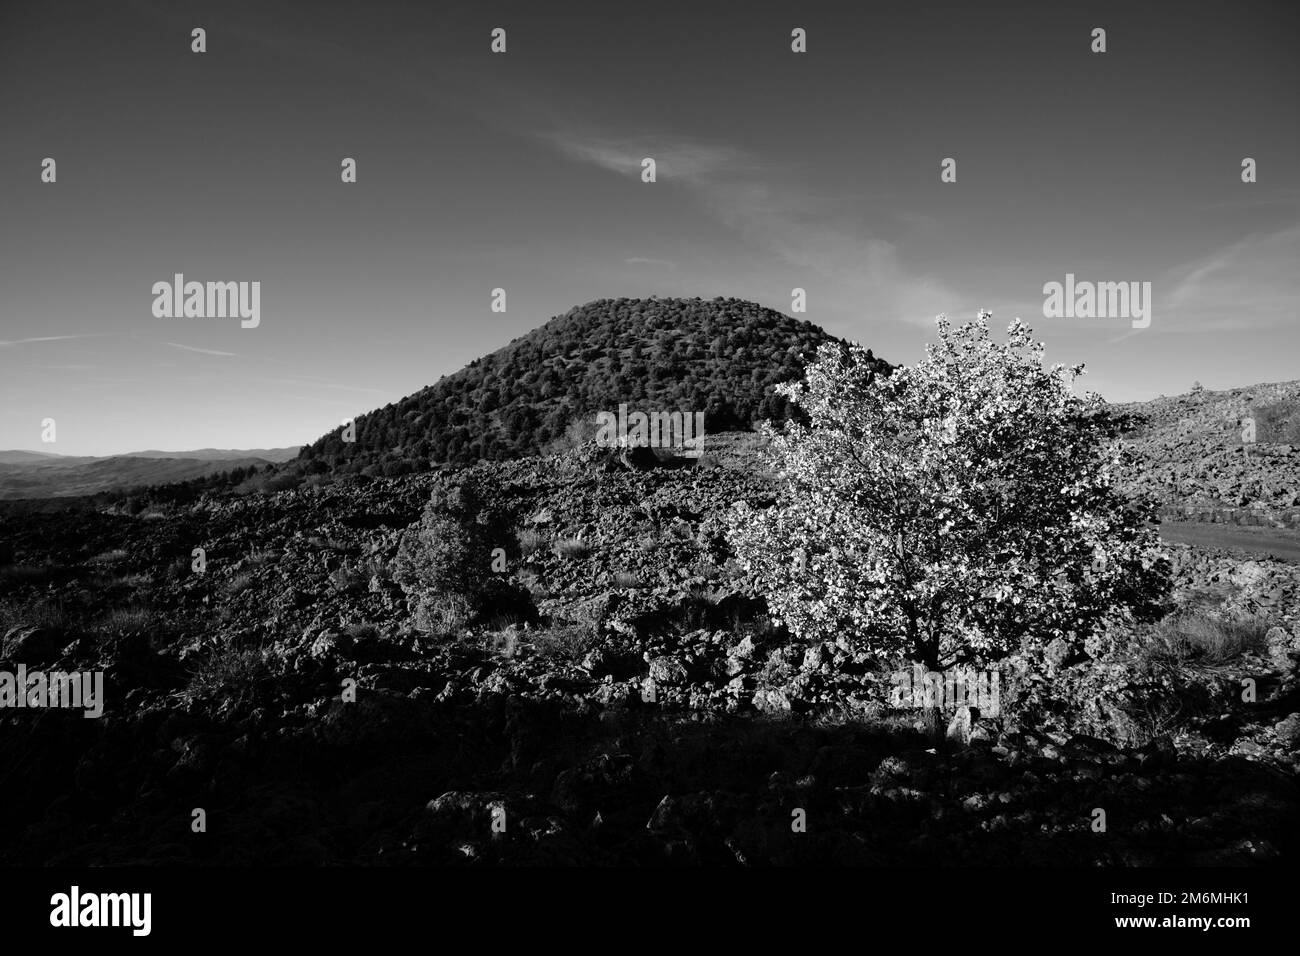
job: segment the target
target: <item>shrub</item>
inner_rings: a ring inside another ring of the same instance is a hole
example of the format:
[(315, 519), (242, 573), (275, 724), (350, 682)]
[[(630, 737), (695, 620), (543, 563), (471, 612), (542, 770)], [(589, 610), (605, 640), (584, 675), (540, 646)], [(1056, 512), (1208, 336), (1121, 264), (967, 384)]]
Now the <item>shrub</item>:
[(784, 487), (775, 505), (759, 512), (742, 503), (730, 514), (728, 536), (743, 567), (778, 619), (798, 638), (831, 641), (850, 634), (881, 661), (907, 657), (937, 672), (957, 664), (985, 667), (1010, 655), (1041, 672), (1047, 645), (1076, 657), (1107, 620), (1123, 610), (1154, 618), (1168, 593), (1168, 561), (1158, 554), (1156, 533), (1145, 526), (1146, 513), (1112, 489), (1127, 460), (1114, 438), (1119, 430), (1099, 396), (1075, 397), (1070, 386), (1083, 368), (1043, 367), (1042, 348), (1018, 320), (1009, 327), (1006, 345), (993, 342), (983, 312), (978, 321), (954, 329), (940, 316), (937, 342), (920, 362), (882, 378), (860, 347), (822, 346), (804, 381), (778, 388), (808, 414), (808, 425), (790, 421), (782, 434), (768, 427), (772, 464)]
[(429, 593), (420, 597), (417, 601), (413, 617), (413, 622), (416, 629), (426, 633), (453, 635), (458, 633), (467, 626), (472, 616), (473, 608), (468, 599), (462, 595), (453, 594), (447, 595)]
[(257, 700), (261, 694), (274, 689), (276, 676), (269, 653), (263, 647), (242, 647), (227, 638), (206, 652), (192, 670), (186, 693), (188, 699), (213, 703), (220, 709), (234, 709)]
[(544, 444), (541, 450), (541, 455), (552, 455), (561, 454), (583, 448), (594, 443), (597, 427), (593, 416), (571, 419), (562, 435)]
[(131, 573), (133, 574), (116, 575), (111, 578), (108, 583), (108, 587), (116, 587), (132, 589), (137, 589), (149, 586), (152, 582), (152, 577), (147, 573)]
[(136, 631), (148, 629), (151, 625), (154, 617), (152, 611), (143, 605), (134, 604), (129, 606), (114, 608), (107, 612), (103, 620), (103, 625), (107, 630), (122, 631)]
[(226, 584), (225, 589), (227, 596), (235, 596), (240, 594), (252, 587), (254, 582), (254, 575), (249, 572), (242, 572), (235, 574)]
[(549, 591), (545, 586), (543, 579), (539, 572), (532, 568), (523, 568), (516, 576), (519, 583), (534, 599), (542, 599), (549, 596)]
[(1147, 659), (1172, 663), (1196, 663), (1217, 664), (1264, 647), (1269, 626), (1267, 618), (1237, 614), (1220, 614), (1197, 610), (1184, 610), (1167, 617), (1154, 626), (1142, 642), (1142, 652)]
[(517, 536), (521, 554), (526, 557), (546, 548), (552, 543), (549, 535), (532, 528), (520, 530)]
[(508, 560), (518, 554), (509, 512), (493, 495), (481, 477), (463, 474), (435, 488), (418, 525), (403, 535), (394, 568), (394, 576), (399, 583), (412, 588), (475, 599), (492, 574), (493, 551), (498, 548), (505, 550)]
[(87, 563), (94, 564), (110, 564), (120, 562), (128, 557), (128, 553), (124, 550), (118, 549), (114, 549), (100, 553), (87, 560)]
[(669, 543), (659, 536), (657, 532), (650, 532), (638, 536), (634, 544), (639, 550), (647, 552), (655, 552), (669, 547)]
[(529, 632), (529, 636), (536, 651), (542, 656), (572, 660), (580, 658), (597, 643), (597, 633), (589, 624), (573, 624), (556, 626)]
[(364, 577), (359, 571), (344, 567), (340, 567), (329, 573), (329, 581), (334, 590), (341, 593), (351, 593), (364, 589), (368, 582), (368, 578)]
[(519, 653), (520, 633), (505, 626), (494, 628), (493, 633), (489, 634), (486, 641), (486, 648), (491, 652), (507, 659), (513, 659)]
[(62, 601), (41, 599), (30, 603), (8, 602), (0, 604), (0, 636), (15, 627), (46, 627), (60, 631), (66, 629), (71, 622), (72, 616)]
[(592, 550), (590, 542), (581, 538), (562, 538), (556, 540), (552, 546), (553, 552), (559, 557), (569, 560), (579, 560), (588, 556)]

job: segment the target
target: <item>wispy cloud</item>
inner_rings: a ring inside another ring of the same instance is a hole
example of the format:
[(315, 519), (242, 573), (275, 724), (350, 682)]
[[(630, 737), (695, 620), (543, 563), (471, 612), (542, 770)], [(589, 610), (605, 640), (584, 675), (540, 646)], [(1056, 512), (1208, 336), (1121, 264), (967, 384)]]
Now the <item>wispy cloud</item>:
[(0, 340), (0, 348), (5, 348), (32, 343), (58, 341), (95, 337), (91, 335), (72, 334), (74, 335), (41, 336), (15, 340)]
[(174, 348), (196, 353), (222, 357), (237, 357), (238, 353), (189, 346), (177, 343), (167, 342), (163, 344)]
[(1219, 201), (1199, 204), (1196, 208), (1204, 210), (1271, 208), (1289, 211), (1288, 207), (1293, 207), (1300, 204), (1300, 189), (1292, 187), (1282, 187), (1273, 190), (1267, 194), (1256, 198), (1235, 199), (1227, 201)]
[(731, 147), (671, 139), (589, 137), (570, 131), (541, 133), (541, 139), (572, 159), (625, 175), (639, 175), (644, 157), (656, 159), (657, 183), (681, 185), (692, 193), (704, 211), (743, 239), (809, 275), (808, 294), (814, 305), (852, 314), (870, 312), (872, 318), (897, 320), (930, 327), (938, 313), (959, 311), (970, 305), (940, 278), (906, 266), (896, 245), (869, 230), (862, 222), (847, 219), (816, 185), (774, 178), (772, 168), (754, 156)]
[(565, 132), (546, 132), (540, 138), (574, 160), (595, 165), (617, 173), (640, 173), (644, 159), (654, 158), (657, 177), (696, 186), (708, 184), (721, 175), (735, 175), (750, 166), (750, 160), (745, 154), (731, 148), (670, 139), (642, 137), (623, 140), (608, 138), (588, 138)]
[(1165, 297), (1156, 296), (1157, 319), (1161, 310), (1167, 318), (1167, 330), (1189, 332), (1240, 331), (1294, 326), (1300, 318), (1300, 277), (1295, 266), (1300, 260), (1300, 223), (1272, 233), (1254, 233), (1172, 271), (1163, 284), (1172, 289)]
[(1146, 329), (1131, 329), (1123, 333), (1104, 342), (1105, 345), (1112, 345), (1120, 343), (1142, 333)]
[(645, 265), (663, 267), (671, 269), (677, 269), (677, 263), (667, 260), (650, 257), (642, 257), (638, 256), (625, 258), (624, 263), (630, 265)]

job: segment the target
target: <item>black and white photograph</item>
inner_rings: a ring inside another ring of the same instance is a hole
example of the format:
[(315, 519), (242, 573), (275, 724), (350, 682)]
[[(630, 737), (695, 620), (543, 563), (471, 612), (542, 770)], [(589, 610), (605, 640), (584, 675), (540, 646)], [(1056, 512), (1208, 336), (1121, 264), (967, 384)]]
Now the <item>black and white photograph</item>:
[(936, 918), (997, 920), (997, 938), (1210, 940), (1229, 948), (1294, 925), (1282, 892), (1300, 856), (1300, 13), (1292, 0), (1149, 2), (669, 0), (0, 0), (0, 918), (13, 937), (76, 945), (296, 939), (335, 945), (369, 925), (413, 930), (479, 906), (474, 923), (529, 934), (516, 900), (573, 931), (591, 910), (648, 939), (689, 923), (817, 928), (816, 908), (919, 929)]

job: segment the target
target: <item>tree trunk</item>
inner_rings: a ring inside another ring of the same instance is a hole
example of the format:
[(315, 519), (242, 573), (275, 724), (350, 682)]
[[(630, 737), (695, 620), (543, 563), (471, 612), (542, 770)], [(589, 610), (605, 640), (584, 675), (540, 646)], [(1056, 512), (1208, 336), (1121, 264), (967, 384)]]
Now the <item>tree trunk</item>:
[(946, 736), (946, 723), (943, 709), (939, 707), (926, 707), (923, 716), (924, 733), (931, 744), (937, 748), (944, 744)]
[[(908, 618), (908, 626), (907, 633), (925, 671), (927, 684), (923, 691), (929, 696), (929, 674), (940, 673), (937, 656), (937, 643), (930, 640), (922, 640), (917, 615), (911, 614)], [(922, 715), (923, 733), (935, 748), (942, 746), (945, 740), (947, 724), (944, 718), (942, 692), (936, 700), (927, 700)]]

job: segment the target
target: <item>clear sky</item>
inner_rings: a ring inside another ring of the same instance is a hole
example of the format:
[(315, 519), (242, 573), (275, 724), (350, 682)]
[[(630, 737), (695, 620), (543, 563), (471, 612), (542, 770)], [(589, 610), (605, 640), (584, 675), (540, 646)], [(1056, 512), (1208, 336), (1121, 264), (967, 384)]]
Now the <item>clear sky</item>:
[[(896, 362), (915, 361), (939, 311), (959, 320), (989, 308), (996, 324), (1022, 315), (1048, 344), (1049, 361), (1088, 363), (1087, 384), (1114, 401), (1300, 377), (1300, 3), (1091, 3), (569, 2), (68, 2), (4, 0), (0, 23), (0, 446), (76, 454), (304, 444), (351, 416), (405, 396), (577, 304), (606, 296), (739, 296), (789, 313), (792, 287), (807, 289), (807, 318)], [(261, 325), (217, 318), (155, 318), (151, 287), (179, 272), (192, 281), (261, 281)], [(1077, 280), (1152, 282), (1151, 327), (1135, 330), (1128, 319), (1043, 318), (1044, 283)], [(357, 159), (358, 183), (339, 182), (342, 158)], [(492, 28), (507, 29), (507, 53), (489, 52)], [(790, 52), (792, 28), (807, 29), (807, 54)], [(1241, 183), (1242, 158), (1258, 161), (1258, 183)], [(641, 182), (641, 158), (657, 159), (658, 182)], [(1107, 29), (1107, 53), (1090, 52), (1092, 28)], [(191, 53), (191, 28), (207, 30), (207, 53)], [(56, 419), (58, 443), (40, 443), (42, 419)], [(492, 288), (506, 289), (508, 312), (490, 312)], [(57, 160), (57, 183), (41, 183), (43, 158)], [(957, 182), (940, 182), (940, 162), (957, 160)]]

